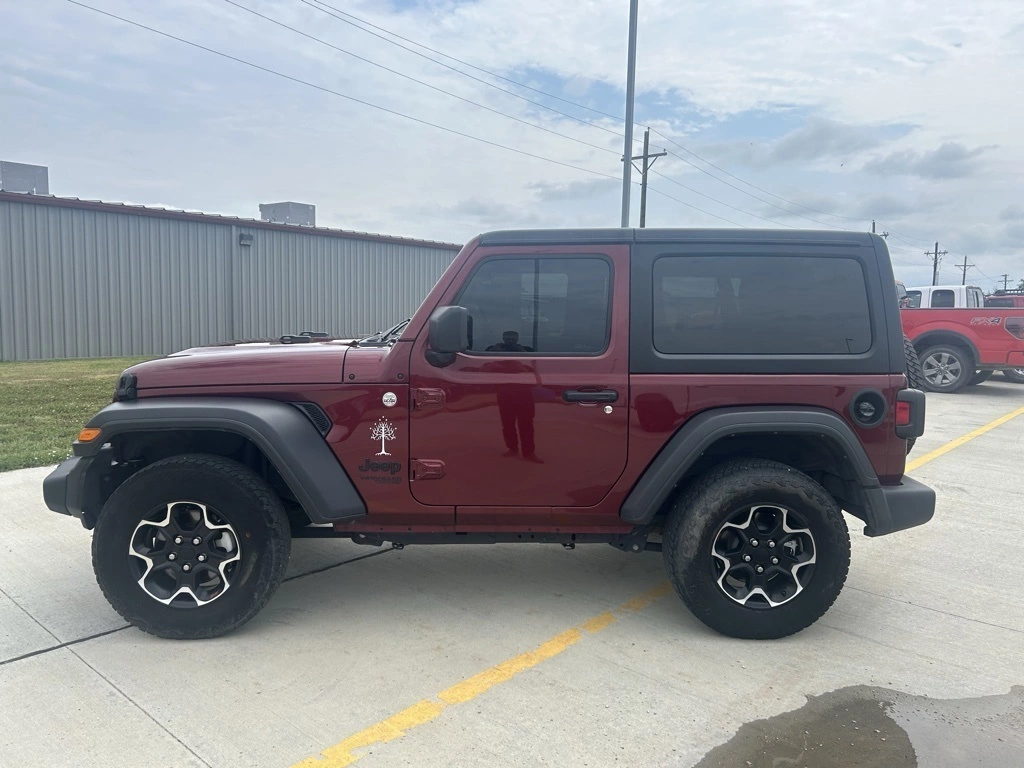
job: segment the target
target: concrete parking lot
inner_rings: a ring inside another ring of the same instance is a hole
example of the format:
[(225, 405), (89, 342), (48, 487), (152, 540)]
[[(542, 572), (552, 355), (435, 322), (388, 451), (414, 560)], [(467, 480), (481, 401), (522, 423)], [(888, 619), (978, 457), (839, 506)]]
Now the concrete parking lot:
[(913, 475), (938, 490), (936, 518), (926, 526), (880, 539), (861, 536), (862, 523), (849, 517), (854, 543), (853, 562), (845, 590), (826, 617), (796, 637), (774, 642), (737, 641), (716, 635), (694, 619), (667, 587), (660, 554), (626, 555), (602, 545), (567, 551), (558, 546), (410, 547), (402, 551), (369, 549), (343, 541), (296, 541), (288, 580), (257, 619), (225, 638), (192, 642), (163, 641), (129, 627), (108, 607), (91, 574), (88, 533), (75, 521), (45, 511), (39, 486), (48, 468), (0, 474), (0, 766), (344, 766), (590, 765), (755, 766), (1024, 766), (1024, 626), (1022, 485), (1024, 450), (1024, 388), (996, 379), (959, 395), (929, 395), (928, 432), (915, 450)]

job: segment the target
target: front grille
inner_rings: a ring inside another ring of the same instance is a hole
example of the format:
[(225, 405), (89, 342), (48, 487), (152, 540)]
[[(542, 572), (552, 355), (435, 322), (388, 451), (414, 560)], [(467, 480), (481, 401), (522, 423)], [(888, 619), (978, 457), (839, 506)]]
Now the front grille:
[(291, 404), (302, 410), (322, 435), (326, 435), (329, 431), (331, 427), (331, 421), (319, 405), (311, 402), (295, 402)]

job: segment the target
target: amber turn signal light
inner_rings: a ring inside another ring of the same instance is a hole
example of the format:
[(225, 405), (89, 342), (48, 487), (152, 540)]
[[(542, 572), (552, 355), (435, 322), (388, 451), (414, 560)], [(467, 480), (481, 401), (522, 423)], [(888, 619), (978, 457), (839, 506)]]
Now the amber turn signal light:
[(92, 428), (86, 427), (81, 430), (77, 438), (78, 442), (91, 442), (101, 435), (101, 429), (97, 428)]

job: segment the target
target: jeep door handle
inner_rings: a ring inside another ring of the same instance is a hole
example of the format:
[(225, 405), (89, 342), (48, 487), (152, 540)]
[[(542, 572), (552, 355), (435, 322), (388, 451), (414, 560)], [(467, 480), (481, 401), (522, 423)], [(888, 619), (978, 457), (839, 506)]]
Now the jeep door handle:
[(617, 390), (611, 389), (605, 389), (596, 391), (570, 390), (563, 391), (563, 400), (567, 402), (586, 403), (609, 403), (618, 401), (618, 394)]

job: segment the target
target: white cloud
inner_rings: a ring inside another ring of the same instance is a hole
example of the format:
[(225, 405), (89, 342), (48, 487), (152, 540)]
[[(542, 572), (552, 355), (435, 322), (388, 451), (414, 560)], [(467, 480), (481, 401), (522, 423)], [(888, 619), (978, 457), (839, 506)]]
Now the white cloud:
[[(792, 225), (814, 226), (784, 209), (842, 226), (868, 227), (870, 217), (918, 242), (938, 240), (964, 251), (988, 274), (1024, 272), (1015, 218), (1004, 214), (1019, 204), (1024, 145), (1019, 139), (1024, 85), (1024, 4), (1011, 0), (906, 2), (805, 0), (733, 4), (643, 0), (639, 38), (638, 83), (640, 102), (655, 105), (637, 115), (688, 146), (725, 149), (736, 144), (737, 125), (750, 110), (804, 115), (804, 123), (779, 134), (756, 135), (758, 150), (710, 155), (729, 171), (791, 201), (864, 219), (856, 223), (799, 209), (724, 177), (763, 200), (748, 197), (669, 157), (657, 169), (733, 206)], [(320, 221), (329, 225), (463, 241), (484, 226), (615, 224), (618, 219), (617, 183), (428, 128), (137, 30), (66, 3), (11, 3), (0, 29), (0, 91), (5, 118), (0, 125), (0, 154), (50, 165), (51, 189), (60, 194), (109, 199), (166, 200), (173, 206), (255, 216), (258, 202), (292, 198), (316, 202)], [(388, 74), (219, 2), (192, 0), (92, 0), (97, 6), (319, 85), (492, 141), (617, 178), (621, 148), (615, 136), (527, 104), (380, 41), (294, 0), (237, 1), (364, 56), (499, 110), (601, 147), (588, 147), (506, 119)], [(461, 58), (546, 89), (565, 85), (564, 95), (619, 114), (622, 96), (603, 98), (621, 87), (625, 60), (625, 3), (613, 0), (572, 3), (496, 0), (430, 2), (401, 11), (384, 2), (327, 2)], [(715, 226), (715, 220), (652, 194), (649, 224)], [(722, 216), (759, 226), (759, 221), (657, 180), (661, 190)], [(872, 157), (907, 171), (884, 177), (870, 174)], [(614, 131), (616, 122), (591, 114), (586, 118)], [(907, 126), (896, 136), (878, 127)], [(557, 102), (547, 102), (575, 114), (588, 114)]]

